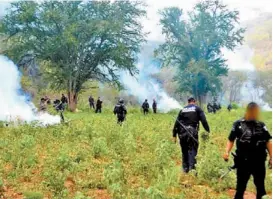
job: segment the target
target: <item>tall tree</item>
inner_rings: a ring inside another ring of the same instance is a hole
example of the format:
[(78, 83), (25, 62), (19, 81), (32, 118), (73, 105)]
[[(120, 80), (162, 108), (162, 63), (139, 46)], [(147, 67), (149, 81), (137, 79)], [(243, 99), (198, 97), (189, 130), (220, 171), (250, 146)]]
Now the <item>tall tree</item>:
[(10, 10), (3, 20), (2, 29), (12, 43), (11, 47), (6, 52), (9, 56), (18, 61), (21, 56), (32, 53), (39, 62), (44, 61), (50, 66), (48, 71), (51, 75), (56, 87), (67, 90), (69, 101), (69, 107), (73, 112), (76, 108), (78, 94), (82, 87), (83, 83), (90, 79), (113, 83), (119, 86), (118, 75), (120, 70), (128, 70), (132, 76), (137, 72), (135, 64), (140, 47), (145, 40), (145, 35), (142, 30), (142, 26), (139, 19), (146, 15), (144, 8), (142, 3), (137, 1), (116, 1), (112, 3), (109, 1), (46, 1), (42, 3), (30, 2), (20, 2), (12, 3)]
[(165, 36), (166, 40), (155, 52), (156, 56), (162, 61), (165, 66), (176, 66), (179, 72), (176, 77), (179, 83), (179, 90), (185, 92), (191, 92), (199, 101), (201, 105), (209, 91), (215, 94), (221, 90), (221, 82), (220, 77), (227, 74), (228, 68), (227, 70), (226, 61), (221, 52), (222, 47), (233, 51), (237, 45), (242, 43), (243, 37), (244, 29), (238, 27), (238, 11), (230, 11), (227, 6), (217, 1), (203, 1), (196, 4), (192, 12), (189, 12), (187, 20), (183, 18), (183, 11), (176, 7), (166, 8), (160, 12), (161, 16), (160, 22), (162, 26), (162, 32)]

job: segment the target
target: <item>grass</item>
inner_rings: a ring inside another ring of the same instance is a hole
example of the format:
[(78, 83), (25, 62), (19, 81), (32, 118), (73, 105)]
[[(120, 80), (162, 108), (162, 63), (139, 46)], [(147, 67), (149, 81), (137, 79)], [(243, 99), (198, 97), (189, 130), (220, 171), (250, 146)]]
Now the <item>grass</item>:
[[(101, 114), (95, 114), (87, 109), (77, 113), (66, 113), (65, 117), (71, 121), (61, 125), (44, 128), (26, 125), (15, 127), (0, 127), (0, 138), (0, 165), (0, 194), (5, 195), (5, 198), (62, 198), (75, 199), (98, 198), (140, 198), (163, 199), (180, 198), (189, 199), (194, 198), (209, 199), (225, 199), (230, 198), (227, 194), (227, 190), (235, 187), (235, 173), (232, 172), (220, 182), (219, 178), (233, 162), (225, 163), (221, 157), (224, 150), (226, 140), (233, 122), (243, 114), (242, 110), (234, 110), (230, 113), (224, 110), (216, 114), (207, 114), (212, 133), (208, 141), (201, 140), (197, 167), (198, 177), (193, 173), (189, 175), (181, 174), (181, 154), (179, 145), (171, 142), (172, 130), (177, 111), (166, 114), (162, 114), (143, 116), (138, 109), (129, 109), (129, 113), (125, 124), (121, 127), (116, 124), (116, 119), (111, 109), (107, 109)], [(263, 112), (263, 120), (271, 131), (272, 121), (271, 112)], [(271, 171), (268, 171), (266, 182), (267, 191), (271, 193)], [(248, 187), (249, 191), (256, 192), (252, 181)], [(205, 131), (201, 128), (200, 135)]]

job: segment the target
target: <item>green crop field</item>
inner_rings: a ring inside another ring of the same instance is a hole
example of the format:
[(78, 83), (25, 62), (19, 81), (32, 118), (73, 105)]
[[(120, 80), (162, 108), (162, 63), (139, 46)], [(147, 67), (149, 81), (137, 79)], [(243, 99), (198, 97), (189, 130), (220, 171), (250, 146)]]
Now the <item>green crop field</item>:
[[(227, 163), (222, 160), (221, 156), (224, 151), (227, 138), (233, 122), (243, 116), (243, 110), (234, 110), (229, 114), (225, 109), (216, 114), (207, 114), (207, 118), (211, 128), (210, 139), (205, 141), (200, 138), (197, 171), (186, 175), (181, 172), (181, 154), (179, 145), (172, 142), (172, 130), (177, 111), (167, 114), (161, 114), (144, 116), (136, 109), (129, 109), (129, 113), (126, 121), (122, 127), (116, 125), (116, 119), (109, 108), (101, 114), (95, 114), (88, 110), (76, 113), (65, 113), (66, 119), (70, 121), (57, 126), (41, 127), (34, 127), (30, 125), (4, 127), (0, 127), (0, 165), (0, 194), (4, 198), (18, 199), (22, 198), (33, 199), (52, 198), (61, 199), (65, 198), (78, 199), (94, 198), (101, 199), (115, 198), (164, 199), (226, 199), (231, 198), (230, 189), (234, 189), (236, 173), (232, 172), (222, 180), (218, 179), (232, 164), (231, 160)], [(272, 121), (271, 112), (263, 112), (262, 116), (270, 132)], [(271, 170), (267, 170), (266, 190), (271, 194)], [(248, 192), (255, 192), (255, 188), (251, 181), (248, 185)], [(201, 128), (200, 135), (205, 131)]]

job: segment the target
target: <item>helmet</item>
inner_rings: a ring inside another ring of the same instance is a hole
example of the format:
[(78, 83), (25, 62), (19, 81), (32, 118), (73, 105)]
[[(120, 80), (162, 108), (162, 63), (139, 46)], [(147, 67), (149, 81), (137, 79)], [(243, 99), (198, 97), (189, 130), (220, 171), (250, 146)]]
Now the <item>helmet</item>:
[(120, 100), (119, 98), (119, 103), (123, 104), (124, 102), (125, 101), (121, 98)]

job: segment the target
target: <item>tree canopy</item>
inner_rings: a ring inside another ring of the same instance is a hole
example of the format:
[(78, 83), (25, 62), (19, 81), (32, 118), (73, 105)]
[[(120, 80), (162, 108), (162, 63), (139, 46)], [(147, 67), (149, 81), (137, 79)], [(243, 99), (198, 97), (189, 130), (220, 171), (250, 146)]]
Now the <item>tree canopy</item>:
[(221, 51), (222, 48), (226, 48), (232, 51), (238, 45), (242, 44), (244, 29), (239, 27), (238, 16), (240, 12), (229, 10), (227, 6), (217, 1), (203, 1), (196, 4), (192, 12), (189, 12), (186, 19), (183, 14), (183, 10), (176, 7), (167, 8), (160, 11), (161, 16), (160, 23), (162, 26), (162, 32), (165, 36), (166, 41), (155, 51), (155, 55), (161, 60), (164, 66), (174, 66), (178, 68), (178, 73), (176, 77), (179, 84), (179, 91), (188, 92), (196, 96), (201, 104), (208, 92), (215, 93), (219, 92), (221, 88), (221, 82), (220, 77), (227, 74), (228, 69), (225, 60)]
[(90, 79), (97, 80), (103, 82), (110, 82), (119, 85), (118, 76), (120, 70), (128, 70), (132, 76), (138, 71), (135, 65), (140, 47), (145, 40), (145, 34), (142, 30), (142, 26), (140, 20), (146, 13), (143, 4), (137, 1), (116, 1), (112, 3), (109, 1), (90, 1), (86, 2), (80, 1), (47, 1), (40, 3), (26, 1), (13, 3), (8, 13), (3, 19), (1, 28), (3, 33), (7, 36), (12, 43), (5, 53), (15, 60), (19, 61), (22, 56), (32, 54), (40, 62), (45, 62), (49, 67), (47, 71), (51, 76), (54, 81), (54, 85), (59, 88), (66, 89), (68, 93), (70, 106), (71, 110), (75, 110), (77, 101), (77, 95), (86, 81)]

